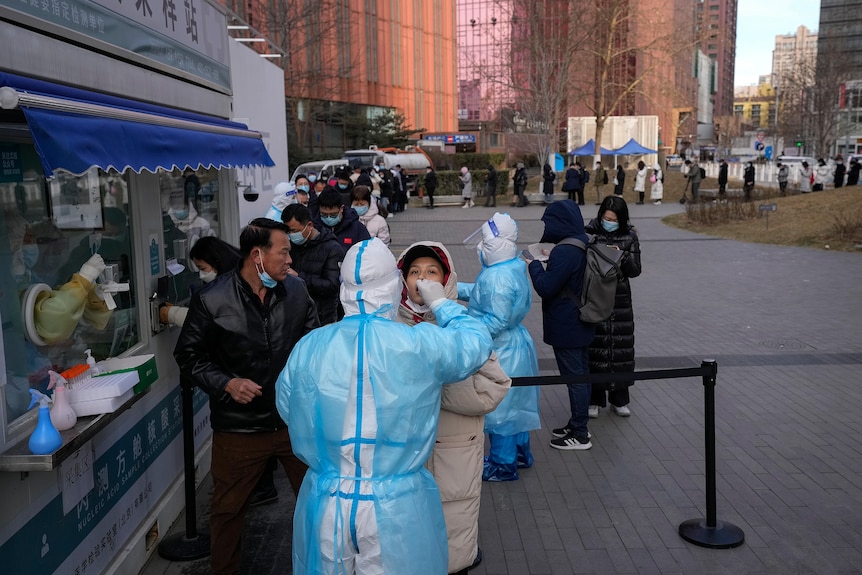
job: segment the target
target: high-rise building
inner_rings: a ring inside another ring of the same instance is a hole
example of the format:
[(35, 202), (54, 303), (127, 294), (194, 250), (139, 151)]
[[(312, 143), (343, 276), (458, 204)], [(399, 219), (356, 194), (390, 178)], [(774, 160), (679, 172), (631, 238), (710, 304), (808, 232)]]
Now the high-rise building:
[(819, 43), (829, 45), (828, 57), (838, 59), (857, 71), (862, 78), (862, 17), (862, 0), (821, 0), (820, 8)]
[(734, 76), (737, 15), (737, 0), (699, 0), (698, 11), (701, 39), (701, 50), (715, 63), (714, 112), (716, 116), (730, 115), (733, 107)]
[(817, 32), (813, 32), (804, 25), (800, 25), (795, 33), (784, 35), (776, 35), (772, 61), (772, 75), (771, 84), (781, 90), (782, 77), (786, 82), (792, 78), (798, 78), (795, 83), (802, 82), (808, 84), (814, 79), (814, 66), (816, 61), (818, 36)]
[[(811, 94), (816, 112), (827, 111), (825, 105), (818, 105), (820, 100), (839, 103), (831, 110), (833, 121), (829, 123), (812, 123), (814, 127), (807, 130), (806, 136), (812, 136), (821, 154), (838, 154), (849, 155), (862, 153), (862, 17), (862, 0), (821, 0), (817, 60), (817, 83)], [(831, 100), (819, 97), (824, 87), (831, 92), (822, 96), (832, 96)]]
[(360, 118), (370, 120), (389, 110), (404, 115), (406, 126), (425, 131), (450, 132), (456, 129), (457, 105), (455, 15), (455, 0), (437, 0), (433, 2), (389, 0), (318, 0), (311, 2), (248, 0), (220, 0), (231, 12), (283, 52), (289, 133), (293, 143), (309, 155), (338, 154), (351, 145), (349, 136), (351, 119)]

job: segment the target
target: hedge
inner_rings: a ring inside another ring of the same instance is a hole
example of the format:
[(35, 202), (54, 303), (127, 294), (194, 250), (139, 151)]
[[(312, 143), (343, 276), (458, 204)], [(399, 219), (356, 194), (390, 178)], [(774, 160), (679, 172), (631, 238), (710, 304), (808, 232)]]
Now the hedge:
[[(459, 171), (435, 171), (438, 181), (438, 185), (435, 195), (461, 195), (460, 169)], [(488, 173), (488, 169), (471, 170), (474, 197), (484, 195), (485, 183)], [(508, 193), (510, 179), (508, 170), (497, 170), (497, 195), (504, 195)], [(424, 188), (424, 175), (420, 175), (417, 179), (417, 185)]]

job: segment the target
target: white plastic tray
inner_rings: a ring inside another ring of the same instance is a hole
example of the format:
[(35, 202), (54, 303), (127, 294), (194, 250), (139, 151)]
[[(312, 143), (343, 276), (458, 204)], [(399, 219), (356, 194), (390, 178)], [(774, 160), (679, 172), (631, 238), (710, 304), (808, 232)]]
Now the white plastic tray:
[(73, 384), (67, 392), (69, 402), (79, 414), (76, 403), (112, 398), (121, 396), (132, 389), (139, 381), (139, 375), (136, 370), (108, 375), (90, 377)]

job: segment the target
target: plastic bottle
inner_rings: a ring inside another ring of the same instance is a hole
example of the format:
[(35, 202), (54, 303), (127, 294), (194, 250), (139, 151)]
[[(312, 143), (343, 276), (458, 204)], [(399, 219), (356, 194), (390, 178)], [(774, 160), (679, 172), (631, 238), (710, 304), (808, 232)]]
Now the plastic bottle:
[(57, 372), (49, 370), (50, 381), (48, 389), (54, 389), (53, 401), (53, 405), (50, 411), (50, 419), (55, 428), (59, 431), (70, 429), (74, 426), (77, 420), (77, 416), (74, 410), (69, 403), (66, 393), (66, 381), (64, 377)]
[(31, 388), (29, 391), (31, 395), (31, 401), (28, 409), (32, 408), (36, 403), (39, 403), (39, 408), (37, 424), (36, 428), (30, 437), (28, 444), (31, 453), (38, 455), (42, 455), (49, 454), (57, 450), (62, 444), (62, 439), (59, 432), (52, 424), (48, 406), (50, 400), (47, 396), (36, 390)]
[(86, 358), (86, 363), (89, 367), (90, 371), (90, 376), (95, 376), (101, 373), (100, 367), (97, 367), (95, 358), (92, 356), (90, 348), (85, 350)]

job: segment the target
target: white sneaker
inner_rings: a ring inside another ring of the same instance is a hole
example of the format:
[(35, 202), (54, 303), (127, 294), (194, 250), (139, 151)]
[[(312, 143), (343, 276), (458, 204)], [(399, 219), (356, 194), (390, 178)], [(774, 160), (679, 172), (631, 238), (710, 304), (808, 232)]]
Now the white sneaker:
[(655, 206), (656, 205), (660, 205), (662, 204), (661, 200), (657, 200), (653, 202)]
[(601, 408), (597, 405), (590, 405), (589, 408), (588, 415), (589, 413), (589, 418), (598, 418), (599, 414), (599, 409)]
[(462, 205), (462, 209), (465, 209), (470, 207), (470, 203), (466, 201), (464, 205)]
[(630, 408), (627, 406), (616, 406), (611, 403), (611, 408), (617, 416), (624, 417), (629, 417), (631, 414)]
[(469, 207), (471, 207), (471, 208), (475, 206), (475, 204), (471, 199), (469, 202)]

